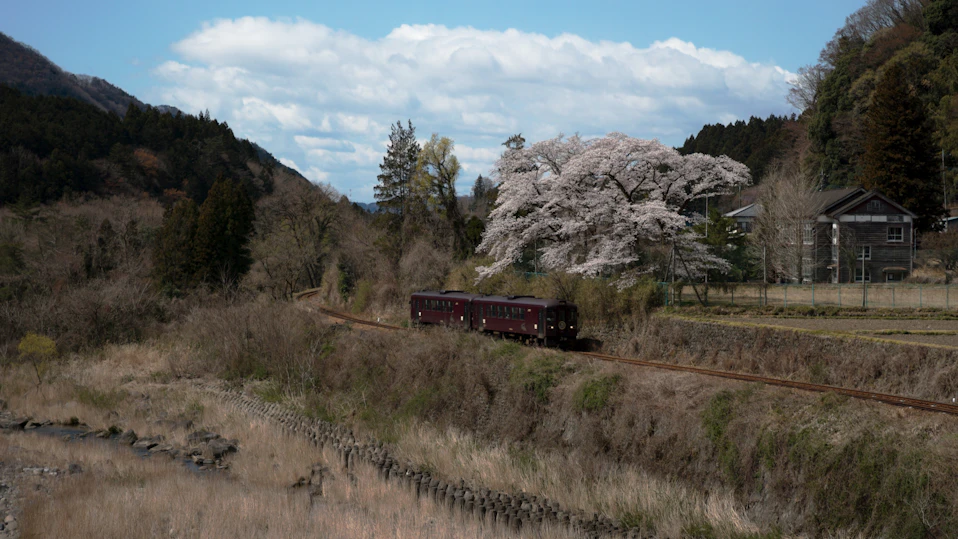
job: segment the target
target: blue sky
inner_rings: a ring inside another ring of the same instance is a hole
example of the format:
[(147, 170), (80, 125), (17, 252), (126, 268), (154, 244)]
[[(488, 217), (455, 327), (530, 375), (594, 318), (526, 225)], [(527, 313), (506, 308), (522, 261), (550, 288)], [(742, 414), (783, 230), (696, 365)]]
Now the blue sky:
[(789, 78), (803, 65), (815, 62), (821, 47), (864, 0), (757, 1), (599, 2), (255, 2), (172, 2), (16, 2), (5, 6), (0, 31), (37, 49), (68, 71), (102, 77), (151, 104), (172, 104), (192, 113), (206, 109), (232, 126), (237, 135), (251, 138), (315, 181), (325, 182), (358, 201), (370, 201), (390, 124), (411, 117), (421, 140), (434, 132), (454, 138), (464, 168), (459, 186), (463, 192), (479, 173), (487, 172), (508, 135), (519, 131), (534, 141), (564, 132), (594, 136), (616, 131), (677, 145), (705, 124), (793, 111), (783, 100)]

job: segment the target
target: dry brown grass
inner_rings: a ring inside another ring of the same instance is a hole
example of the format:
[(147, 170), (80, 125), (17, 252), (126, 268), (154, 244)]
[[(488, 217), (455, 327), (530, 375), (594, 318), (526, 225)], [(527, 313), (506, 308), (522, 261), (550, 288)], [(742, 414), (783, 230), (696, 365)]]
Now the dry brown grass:
[[(515, 535), (455, 516), (427, 501), (419, 503), (411, 492), (383, 482), (368, 468), (360, 467), (355, 485), (334, 467), (333, 478), (326, 483), (325, 499), (311, 509), (307, 492), (286, 490), (297, 477), (306, 475), (314, 462), (337, 462), (331, 450), (322, 452), (301, 439), (283, 434), (276, 426), (228, 410), (206, 394), (183, 388), (183, 396), (199, 400), (204, 410), (202, 424), (239, 440), (240, 450), (232, 459), (229, 473), (197, 474), (164, 457), (140, 458), (127, 448), (100, 441), (66, 442), (59, 439), (30, 433), (0, 435), (0, 459), (25, 466), (38, 465), (65, 469), (71, 464), (80, 464), (84, 471), (49, 483), (47, 489), (35, 490), (26, 501), (23, 521), (23, 537), (62, 537), (66, 530), (75, 537), (295, 537), (509, 537)], [(558, 530), (545, 530), (541, 536), (564, 537)]]
[(640, 515), (655, 524), (656, 537), (680, 537), (696, 523), (710, 522), (719, 538), (759, 532), (759, 528), (751, 522), (738, 505), (733, 492), (719, 488), (708, 494), (651, 475), (638, 467), (624, 464), (586, 465), (592, 460), (588, 455), (526, 449), (510, 443), (488, 444), (467, 433), (451, 428), (442, 431), (421, 422), (413, 422), (396, 443), (397, 453), (413, 462), (424, 463), (448, 477), (461, 477), (472, 483), (510, 492), (529, 492), (555, 500), (565, 506), (633, 521)]

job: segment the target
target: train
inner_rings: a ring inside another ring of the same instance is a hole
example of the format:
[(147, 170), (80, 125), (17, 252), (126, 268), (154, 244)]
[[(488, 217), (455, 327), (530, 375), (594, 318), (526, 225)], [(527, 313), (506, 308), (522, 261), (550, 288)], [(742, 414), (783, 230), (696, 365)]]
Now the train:
[(466, 293), (459, 290), (429, 290), (412, 293), (410, 301), (410, 320), (417, 325), (443, 325), (535, 342), (547, 346), (574, 346), (578, 331), (578, 314), (576, 305), (565, 300), (537, 298), (533, 296), (500, 296)]

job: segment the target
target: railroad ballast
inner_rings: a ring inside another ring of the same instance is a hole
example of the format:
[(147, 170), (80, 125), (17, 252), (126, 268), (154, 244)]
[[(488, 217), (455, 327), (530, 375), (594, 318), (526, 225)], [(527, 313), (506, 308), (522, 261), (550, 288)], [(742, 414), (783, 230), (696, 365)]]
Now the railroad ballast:
[(473, 294), (450, 290), (422, 291), (412, 294), (410, 304), (410, 314), (413, 324), (439, 324), (524, 339), (534, 340), (547, 346), (552, 346), (575, 341), (578, 329), (577, 305), (563, 300), (538, 298), (531, 296), (498, 296)]

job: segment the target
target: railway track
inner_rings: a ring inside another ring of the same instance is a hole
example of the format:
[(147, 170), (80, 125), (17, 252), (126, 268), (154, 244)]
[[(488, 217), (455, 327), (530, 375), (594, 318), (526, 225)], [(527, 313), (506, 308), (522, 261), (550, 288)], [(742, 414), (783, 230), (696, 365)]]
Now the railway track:
[[(770, 385), (814, 392), (829, 392), (863, 400), (869, 400), (886, 404), (954, 415), (958, 415), (958, 405), (925, 400), (842, 387), (810, 383), (743, 373), (710, 369), (627, 358), (592, 352), (575, 352), (577, 354), (605, 361), (657, 369), (675, 371), (748, 382), (756, 382)], [(406, 328), (366, 320), (320, 306), (315, 306), (319, 311), (329, 316), (358, 324), (392, 330), (402, 330)], [(311, 295), (302, 295), (300, 299), (311, 297)]]

